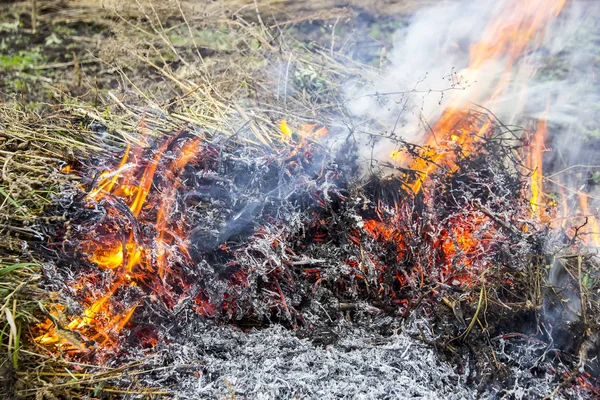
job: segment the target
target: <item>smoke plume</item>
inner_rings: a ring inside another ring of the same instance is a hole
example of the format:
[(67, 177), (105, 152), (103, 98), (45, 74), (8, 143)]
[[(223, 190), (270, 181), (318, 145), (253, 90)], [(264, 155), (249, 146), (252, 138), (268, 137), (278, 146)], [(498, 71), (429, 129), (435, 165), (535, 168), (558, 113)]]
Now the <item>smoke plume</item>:
[[(499, 24), (496, 33), (508, 30), (517, 19), (516, 12), (525, 13), (521, 30), (535, 25), (552, 2), (539, 2), (541, 7), (523, 6), (520, 1), (502, 0), (444, 2), (421, 10), (413, 16), (406, 27), (396, 32), (393, 49), (388, 56), (389, 66), (370, 82), (350, 82), (346, 89), (349, 111), (365, 120), (363, 126), (368, 134), (361, 136), (364, 143), (361, 157), (381, 161), (391, 161), (390, 154), (400, 140), (422, 145), (435, 123), (448, 107), (468, 107), (472, 104), (485, 105), (504, 123), (524, 126), (533, 119), (545, 118), (554, 129), (560, 126), (560, 139), (552, 145), (568, 147), (564, 150), (572, 157), (580, 151), (572, 148), (572, 135), (580, 135), (590, 131), (589, 121), (593, 121), (598, 102), (598, 92), (592, 83), (597, 81), (593, 68), (598, 66), (597, 53), (593, 46), (598, 33), (599, 3), (587, 1), (574, 1), (566, 4), (558, 16), (549, 15), (516, 60), (508, 60), (510, 55), (487, 61), (472, 69), (473, 48), (480, 42), (493, 42), (496, 38), (488, 37), (491, 24)], [(498, 93), (494, 93), (503, 79), (507, 85)], [(520, 41), (518, 36), (507, 41), (511, 45)]]

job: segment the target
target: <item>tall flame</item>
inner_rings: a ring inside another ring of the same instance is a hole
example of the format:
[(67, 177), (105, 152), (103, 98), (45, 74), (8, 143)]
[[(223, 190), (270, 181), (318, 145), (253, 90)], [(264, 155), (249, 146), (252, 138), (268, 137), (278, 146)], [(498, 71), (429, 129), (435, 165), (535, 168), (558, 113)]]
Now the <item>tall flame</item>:
[[(512, 0), (497, 10), (485, 28), (480, 40), (470, 47), (470, 61), (468, 67), (460, 73), (469, 76), (471, 81), (485, 80), (489, 73), (486, 67), (490, 64), (503, 65), (503, 73), (494, 85), (488, 88), (487, 97), (481, 105), (493, 110), (497, 99), (504, 93), (513, 81), (513, 66), (517, 60), (540, 45), (548, 23), (559, 15), (567, 0)], [(460, 146), (463, 153), (468, 153), (474, 140), (485, 133), (489, 127), (489, 122), (479, 121), (474, 130), (480, 132), (475, 136), (469, 135), (474, 129), (466, 115), (467, 110), (463, 93), (459, 93), (450, 98), (450, 103), (440, 119), (434, 125), (430, 134), (425, 143), (427, 150), (423, 156), (412, 163), (411, 168), (420, 174), (410, 186), (413, 192), (419, 192), (426, 178), (441, 165), (453, 165), (453, 152), (449, 151), (455, 146)], [(400, 157), (395, 153), (390, 156), (397, 161), (406, 162), (406, 158)], [(522, 91), (523, 87), (514, 89)]]
[(545, 119), (540, 119), (538, 123), (538, 127), (533, 137), (532, 144), (531, 153), (528, 160), (528, 166), (532, 172), (531, 177), (531, 194), (530, 203), (533, 214), (541, 218), (542, 216), (542, 211), (541, 207), (543, 200), (542, 201), (543, 189), (543, 159), (544, 143), (548, 134), (547, 123)]

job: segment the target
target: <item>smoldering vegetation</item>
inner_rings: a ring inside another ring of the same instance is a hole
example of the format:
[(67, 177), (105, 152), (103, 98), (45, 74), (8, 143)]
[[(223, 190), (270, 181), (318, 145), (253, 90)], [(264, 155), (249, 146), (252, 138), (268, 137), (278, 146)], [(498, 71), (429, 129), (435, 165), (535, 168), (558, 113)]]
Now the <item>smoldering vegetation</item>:
[[(98, 40), (86, 42), (94, 57), (84, 58), (74, 46), (74, 58), (9, 70), (26, 83), (3, 109), (3, 195), (6, 265), (0, 274), (6, 287), (2, 316), (8, 325), (1, 346), (12, 355), (3, 368), (11, 379), (1, 390), (8, 397), (139, 397), (354, 398), (419, 396), (425, 398), (586, 398), (598, 392), (598, 261), (594, 243), (596, 172), (593, 106), (597, 94), (593, 82), (596, 4), (574, 1), (534, 39), (540, 46), (515, 60), (509, 85), (491, 105), (484, 102), (502, 77), (504, 59), (487, 65), (483, 72), (469, 71), (470, 51), (493, 17), (509, 2), (456, 2), (425, 8), (406, 16), (376, 17), (342, 8), (302, 18), (258, 5), (240, 10), (218, 4), (209, 17), (183, 1), (112, 8), (44, 8), (38, 23), (50, 49), (64, 38), (66, 44), (85, 34), (50, 29), (49, 21), (76, 20), (91, 10), (101, 16), (85, 29)], [(439, 138), (437, 154), (426, 138), (450, 104), (465, 105), (458, 123), (449, 130), (456, 138)], [(548, 125), (548, 137), (539, 149), (544, 165), (533, 164), (535, 131), (542, 120)], [(543, 170), (543, 192), (533, 207), (531, 192), (534, 172)], [(33, 98), (54, 99), (53, 105), (25, 103)], [(45, 79), (34, 71), (58, 70)], [(36, 81), (44, 92), (35, 97)]]

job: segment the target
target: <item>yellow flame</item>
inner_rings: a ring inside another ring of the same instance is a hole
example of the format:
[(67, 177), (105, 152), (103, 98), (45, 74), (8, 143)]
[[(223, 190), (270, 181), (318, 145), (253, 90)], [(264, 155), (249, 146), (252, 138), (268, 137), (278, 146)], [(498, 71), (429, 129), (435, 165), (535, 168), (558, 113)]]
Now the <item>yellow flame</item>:
[(130, 145), (128, 144), (118, 167), (114, 173), (112, 179), (107, 179), (111, 174), (105, 171), (100, 176), (100, 180), (95, 188), (88, 193), (88, 198), (97, 200), (103, 196), (99, 195), (104, 192), (110, 192), (121, 174), (117, 173), (124, 167), (126, 163), (129, 156)]
[(286, 142), (286, 143), (290, 141), (293, 132), (292, 131), (285, 118), (280, 121), (279, 127), (281, 132), (281, 137), (282, 141)]

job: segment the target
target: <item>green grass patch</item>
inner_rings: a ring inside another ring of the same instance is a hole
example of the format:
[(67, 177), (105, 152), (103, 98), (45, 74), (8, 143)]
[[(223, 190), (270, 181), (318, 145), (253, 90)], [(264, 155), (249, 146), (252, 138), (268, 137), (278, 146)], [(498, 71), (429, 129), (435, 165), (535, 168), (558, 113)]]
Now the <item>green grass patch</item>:
[(24, 50), (21, 50), (16, 54), (11, 55), (7, 54), (0, 54), (0, 68), (4, 69), (13, 70), (22, 70), (39, 64), (45, 61), (45, 57), (37, 50), (28, 51)]
[(0, 277), (5, 275), (20, 268), (23, 268), (38, 265), (35, 263), (16, 263), (11, 265), (0, 268)]

